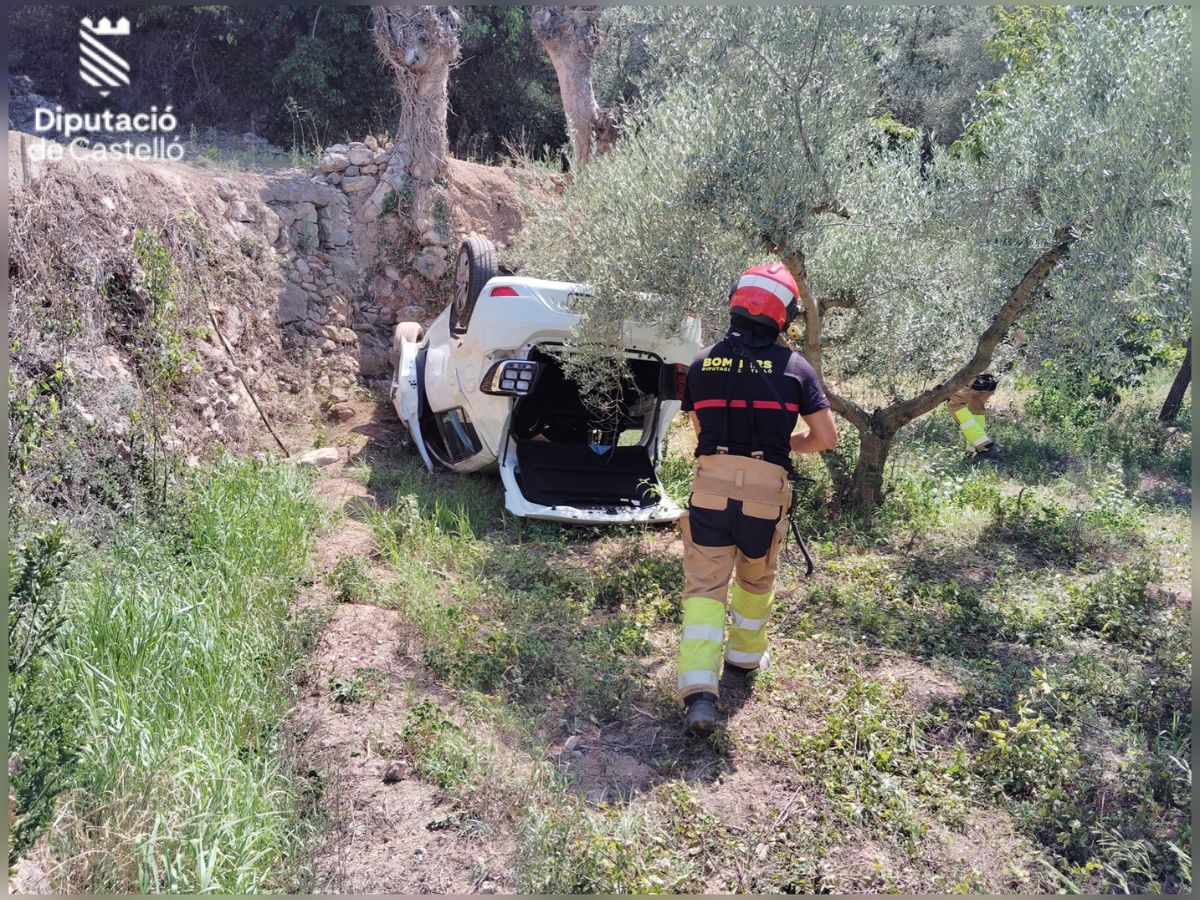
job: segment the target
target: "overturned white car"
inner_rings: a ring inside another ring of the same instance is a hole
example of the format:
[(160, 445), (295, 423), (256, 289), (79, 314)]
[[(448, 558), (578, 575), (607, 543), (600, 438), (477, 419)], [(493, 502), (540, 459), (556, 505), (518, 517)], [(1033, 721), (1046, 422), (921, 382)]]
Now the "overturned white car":
[(688, 316), (679, 333), (667, 334), (657, 327), (631, 323), (624, 324), (624, 354), (629, 372), (612, 412), (597, 413), (583, 403), (577, 385), (565, 376), (561, 360), (562, 347), (580, 318), (572, 311), (572, 299), (589, 289), (584, 285), (500, 274), (494, 246), (484, 238), (472, 235), (461, 247), (456, 261), (454, 299), (424, 334), (416, 322), (397, 324), (392, 349), (395, 368), (390, 397), (427, 467), (466, 473), (498, 468), (504, 486), (506, 509), (515, 515), (581, 524), (674, 522), (681, 509), (663, 493), (657, 476), (671, 421), (678, 412), (686, 370), (700, 348), (700, 322)]

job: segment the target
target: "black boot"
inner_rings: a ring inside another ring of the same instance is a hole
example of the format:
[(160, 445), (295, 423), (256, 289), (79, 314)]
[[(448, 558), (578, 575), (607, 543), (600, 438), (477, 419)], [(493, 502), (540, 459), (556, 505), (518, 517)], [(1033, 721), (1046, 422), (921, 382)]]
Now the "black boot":
[(685, 699), (686, 711), (685, 726), (693, 735), (704, 737), (712, 733), (716, 723), (716, 712), (715, 705), (717, 698), (714, 694), (703, 692), (690, 695)]
[(977, 458), (995, 462), (1000, 462), (1003, 458), (1003, 453), (1001, 449), (996, 443), (992, 442), (985, 447), (981, 452), (977, 454)]

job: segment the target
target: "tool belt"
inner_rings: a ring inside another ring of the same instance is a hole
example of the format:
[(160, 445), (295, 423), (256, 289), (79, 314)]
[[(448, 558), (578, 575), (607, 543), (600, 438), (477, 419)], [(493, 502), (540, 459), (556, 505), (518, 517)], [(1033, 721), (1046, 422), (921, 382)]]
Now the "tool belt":
[(787, 471), (784, 467), (752, 457), (724, 454), (699, 456), (696, 474), (692, 486), (692, 493), (715, 494), (741, 501), (780, 507), (785, 512), (791, 507), (792, 493)]

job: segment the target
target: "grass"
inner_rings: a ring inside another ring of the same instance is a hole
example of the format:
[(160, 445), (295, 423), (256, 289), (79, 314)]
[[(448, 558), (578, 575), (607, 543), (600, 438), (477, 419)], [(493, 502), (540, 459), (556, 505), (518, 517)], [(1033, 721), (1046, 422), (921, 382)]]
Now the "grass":
[[(1175, 500), (1189, 435), (1152, 425), (1156, 386), (1132, 397), (1107, 426), (1068, 431), (1001, 411), (988, 419), (1009, 456), (1000, 467), (965, 461), (948, 417), (928, 416), (903, 435), (891, 463), (886, 502), (872, 523), (828, 519), (822, 500), (829, 480), (819, 465), (805, 463), (799, 516), (820, 558), (818, 574), (805, 585), (799, 559), (782, 563), (774, 635), (776, 669), (759, 680), (749, 701), (722, 697), (723, 726), (707, 744), (682, 741), (669, 685), (683, 574), (669, 533), (632, 529), (574, 529), (513, 519), (502, 511), (498, 486), (486, 479), (430, 475), (408, 457), (381, 458), (356, 470), (379, 503), (367, 513), (389, 579), (377, 601), (398, 609), (417, 634), (426, 671), (452, 699), (418, 701), (400, 743), (417, 762), (417, 774), (448, 792), (468, 822), (516, 836), (510, 886), (526, 892), (879, 891), (1186, 890), (1190, 885), (1190, 668), (1188, 610), (1161, 588), (1188, 575), (1188, 505)], [(591, 729), (614, 737), (643, 768), (633, 792), (588, 799), (556, 746)], [(742, 768), (787, 785), (792, 800), (733, 815), (723, 781)], [(679, 422), (663, 476), (668, 495), (685, 500), (690, 469), (686, 426)], [(936, 683), (925, 701), (885, 674), (890, 663)], [(979, 828), (1005, 836), (989, 855), (970, 846)], [(968, 845), (965, 857), (945, 855), (955, 841)]]
[(47, 838), (63, 885), (79, 893), (139, 892), (250, 893), (285, 887), (300, 827), (279, 728), (289, 703), (290, 669), (306, 650), (305, 630), (288, 623), (287, 603), (303, 579), (318, 513), (308, 480), (293, 468), (226, 461), (193, 474), (168, 523), (138, 522), (134, 516), (118, 524), (110, 545), (83, 564), (66, 586), (68, 619), (46, 668), (49, 679), (68, 687), (77, 702), (72, 721), (76, 750), (61, 808)]

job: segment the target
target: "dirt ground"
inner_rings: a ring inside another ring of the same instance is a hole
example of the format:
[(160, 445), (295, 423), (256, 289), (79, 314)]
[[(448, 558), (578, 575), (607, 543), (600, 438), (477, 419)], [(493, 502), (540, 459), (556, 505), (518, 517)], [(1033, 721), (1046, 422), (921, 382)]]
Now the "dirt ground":
[[(357, 400), (353, 418), (337, 426), (329, 443), (342, 447), (339, 460), (321, 471), (317, 489), (336, 521), (331, 531), (317, 539), (317, 577), (296, 602), (297, 610), (317, 610), (329, 617), (309, 662), (299, 678), (299, 696), (289, 726), (302, 770), (308, 772), (319, 836), (311, 849), (314, 893), (493, 893), (514, 891), (512, 863), (518, 836), (502, 828), (485, 825), (482, 833), (444, 827), (456, 816), (456, 804), (436, 787), (413, 776), (396, 740), (409, 708), (428, 697), (450, 708), (455, 701), (423, 667), (418, 640), (394, 611), (366, 602), (338, 603), (326, 577), (344, 556), (368, 560), (372, 579), (386, 580), (387, 568), (378, 558), (362, 511), (371, 500), (369, 489), (347, 471), (356, 459), (380, 460), (396, 447), (403, 430), (388, 404)], [(569, 791), (592, 805), (634, 803), (668, 781), (681, 779), (702, 789), (705, 807), (736, 835), (748, 840), (789, 827), (818, 832), (825, 815), (824, 801), (788, 772), (741, 751), (719, 753), (688, 741), (675, 719), (635, 704), (629, 717), (616, 727), (578, 723), (549, 738), (544, 753), (570, 781)], [(927, 885), (932, 874), (966, 870), (989, 889), (1010, 890), (1029, 885), (1012, 871), (1013, 860), (1030, 858), (1029, 842), (1015, 834), (1009, 818), (981, 809), (960, 832), (935, 828), (924, 843), (924, 858), (916, 870), (892, 848), (851, 838), (833, 843), (822, 862), (824, 883), (854, 890), (898, 884)], [(785, 727), (810, 733), (820, 726), (811, 710), (755, 701), (747, 688), (731, 684), (722, 697), (733, 745), (752, 748), (759, 734)], [(905, 655), (884, 653), (863, 663), (866, 672), (884, 684), (898, 683), (915, 711), (960, 697), (963, 689), (952, 676)], [(668, 679), (670, 634), (664, 629), (654, 635), (655, 652), (641, 661), (650, 680)], [(339, 703), (330, 688), (335, 679), (350, 679), (369, 672), (371, 688), (366, 702)], [(727, 891), (730, 877), (753, 890), (753, 863), (708, 884), (712, 893)], [(805, 642), (781, 639), (776, 650), (802, 658), (813, 651)], [(599, 560), (614, 551), (609, 538), (599, 538), (587, 551)], [(673, 531), (642, 538), (668, 545), (679, 540)], [(674, 761), (667, 771), (660, 764), (665, 755)]]
[[(312, 850), (313, 893), (361, 894), (494, 893), (488, 873), (501, 866), (510, 848), (504, 840), (481, 852), (479, 840), (464, 840), (457, 832), (437, 828), (453, 811), (453, 805), (435, 787), (408, 776), (406, 762), (386, 753), (415, 695), (428, 695), (437, 688), (422, 681), (419, 663), (409, 655), (412, 649), (395, 611), (370, 604), (336, 603), (326, 577), (344, 556), (370, 560), (375, 550), (369, 529), (361, 520), (361, 501), (369, 496), (366, 488), (344, 472), (362, 447), (343, 446), (340, 460), (322, 471), (317, 493), (334, 515), (335, 527), (316, 541), (316, 578), (296, 601), (297, 610), (317, 609), (330, 617), (299, 680), (299, 695), (289, 726), (298, 754), (315, 788), (314, 807), (321, 835)], [(333, 443), (356, 444), (355, 435), (366, 435), (372, 449), (386, 449), (399, 436), (401, 426), (385, 403), (353, 402), (355, 417), (337, 426)], [(363, 671), (371, 672), (371, 696), (367, 703), (337, 703), (328, 685), (335, 678), (351, 679)]]

